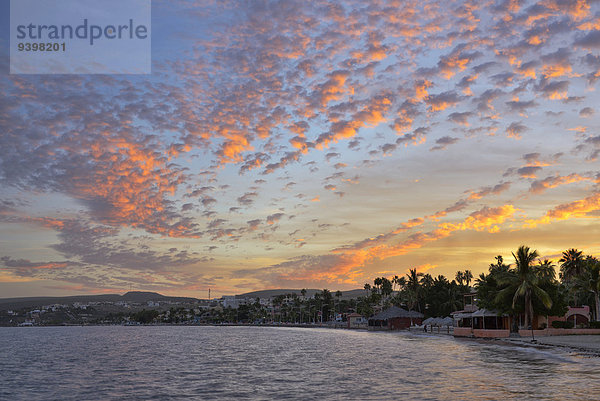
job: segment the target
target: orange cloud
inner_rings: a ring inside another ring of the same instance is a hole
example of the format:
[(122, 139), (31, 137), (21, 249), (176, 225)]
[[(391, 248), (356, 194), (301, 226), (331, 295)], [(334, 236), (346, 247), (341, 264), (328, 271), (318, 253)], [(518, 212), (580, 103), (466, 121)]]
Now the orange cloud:
[(589, 16), (590, 6), (587, 0), (574, 0), (570, 1), (552, 0), (547, 0), (540, 3), (555, 13), (560, 14), (566, 13), (573, 19), (576, 21), (580, 20)]
[(330, 142), (337, 142), (342, 139), (350, 138), (355, 136), (360, 128), (366, 126), (376, 126), (387, 120), (385, 116), (392, 104), (391, 98), (387, 95), (380, 95), (369, 99), (369, 103), (358, 112), (353, 115), (351, 120), (347, 121), (336, 121), (331, 124), (331, 133), (328, 135), (321, 135), (316, 142), (316, 149), (322, 149), (328, 146)]
[(432, 112), (442, 111), (451, 106), (453, 106), (459, 102), (459, 97), (454, 92), (450, 91), (435, 95), (429, 95), (426, 99), (426, 103), (430, 105), (429, 110)]
[(443, 223), (438, 226), (439, 227), (438, 231), (445, 234), (453, 231), (473, 229), (477, 231), (482, 231), (486, 230), (491, 233), (498, 232), (499, 230), (498, 224), (502, 224), (516, 212), (516, 210), (513, 205), (504, 205), (504, 206), (492, 208), (485, 207), (479, 211), (473, 213), (469, 216), (461, 223), (457, 224), (449, 223)]
[(580, 30), (587, 30), (585, 31), (592, 30), (600, 30), (600, 18), (596, 18), (595, 20), (586, 22), (579, 25), (576, 27)]
[(588, 213), (600, 210), (600, 193), (596, 193), (583, 199), (559, 205), (547, 212), (546, 215), (539, 219), (526, 220), (525, 227), (533, 228), (540, 224), (548, 224), (556, 220), (566, 220), (572, 218), (578, 218), (587, 217)]
[(579, 174), (574, 173), (567, 176), (548, 177), (543, 180), (534, 181), (531, 185), (530, 192), (537, 194), (541, 193), (548, 189), (555, 188), (562, 185), (566, 185), (572, 183), (584, 181), (593, 181), (592, 178), (579, 175)]
[(319, 100), (320, 107), (325, 107), (331, 101), (339, 100), (344, 93), (348, 93), (352, 94), (354, 90), (352, 87), (345, 87), (346, 81), (349, 75), (346, 71), (337, 71), (329, 74), (329, 79), (323, 84), (316, 88), (316, 95)]
[(546, 79), (550, 78), (554, 78), (564, 76), (571, 76), (572, 72), (572, 66), (569, 64), (556, 64), (552, 65), (544, 65), (541, 70), (543, 75)]
[(415, 88), (415, 98), (420, 101), (425, 99), (428, 95), (428, 89), (433, 86), (433, 82), (426, 80), (421, 80), (416, 82), (414, 86)]
[[(506, 205), (499, 207), (492, 208), (486, 207), (471, 214), (462, 223), (441, 223), (433, 232), (412, 234), (407, 240), (394, 245), (382, 244), (379, 238), (391, 238), (390, 234), (382, 234), (377, 237), (359, 242), (360, 246), (354, 246), (347, 248), (339, 248), (332, 251), (333, 253), (342, 256), (343, 266), (335, 266), (342, 272), (347, 272), (362, 266), (366, 263), (375, 259), (385, 259), (406, 254), (411, 251), (422, 247), (427, 243), (447, 237), (456, 231), (468, 230), (485, 231), (492, 233), (500, 231), (498, 225), (502, 224), (513, 215), (516, 211), (513, 205)], [(415, 219), (412, 224), (417, 225), (422, 224), (422, 219)]]
[(467, 65), (471, 61), (470, 57), (461, 56), (460, 54), (455, 54), (441, 60), (439, 65), (441, 74), (444, 78), (449, 79), (453, 77), (456, 73), (457, 68), (460, 71), (464, 71)]

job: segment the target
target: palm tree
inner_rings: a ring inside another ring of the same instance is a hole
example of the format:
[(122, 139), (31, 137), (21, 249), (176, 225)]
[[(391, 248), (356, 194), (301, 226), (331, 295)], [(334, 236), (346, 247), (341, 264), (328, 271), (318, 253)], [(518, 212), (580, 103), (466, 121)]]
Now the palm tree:
[(380, 284), (381, 293), (384, 298), (386, 298), (390, 295), (392, 294), (393, 290), (392, 282), (388, 279), (384, 277), (381, 277)]
[(377, 293), (381, 293), (381, 289), (383, 281), (382, 282), (383, 278), (379, 277), (378, 277), (374, 279), (374, 283), (373, 287), (377, 289)]
[(465, 278), (464, 275), (465, 274), (461, 271), (457, 271), (455, 277), (456, 282), (461, 286), (463, 285), (463, 282)]
[(421, 277), (420, 284), (424, 287), (430, 287), (434, 285), (434, 278), (429, 274), (423, 274), (422, 279)]
[(473, 275), (471, 271), (467, 269), (463, 272), (463, 278), (465, 282), (467, 287), (471, 286), (470, 285), (471, 280), (473, 279)]
[(526, 327), (531, 325), (533, 331), (533, 326), (532, 322), (534, 313), (533, 308), (533, 297), (538, 298), (548, 309), (552, 307), (552, 301), (549, 295), (543, 289), (538, 286), (540, 280), (537, 269), (532, 267), (532, 263), (539, 256), (536, 250), (531, 251), (529, 247), (523, 245), (519, 247), (516, 255), (512, 253), (516, 263), (515, 268), (517, 288), (513, 297), (512, 307), (514, 309), (519, 299), (524, 297), (525, 323)]
[(562, 253), (562, 257), (558, 260), (561, 264), (561, 269), (560, 274), (562, 282), (569, 281), (574, 277), (579, 275), (583, 270), (583, 262), (584, 260), (582, 251), (572, 248)]
[(576, 279), (575, 287), (586, 292), (591, 292), (594, 297), (595, 311), (594, 309), (595, 320), (600, 320), (600, 261), (594, 257), (588, 256), (584, 262), (584, 272)]
[(391, 279), (392, 285), (393, 283), (393, 287), (392, 291), (395, 292), (396, 290), (396, 284), (398, 284), (398, 279), (400, 278), (396, 275)]
[(409, 305), (412, 310), (416, 304), (420, 313), (420, 307), (419, 301), (421, 289), (420, 280), (424, 273), (417, 273), (416, 268), (414, 269), (409, 269), (409, 273), (407, 275), (407, 282), (406, 287), (408, 291)]
[[(337, 290), (335, 294), (335, 296), (337, 299), (338, 308), (339, 310), (340, 308), (339, 313), (341, 313), (340, 303), (340, 299), (342, 296), (343, 295), (341, 291), (339, 290)], [(335, 313), (335, 306), (334, 308), (334, 315)]]
[(406, 284), (407, 284), (406, 277), (402, 276), (403, 277), (397, 277), (396, 275), (395, 281), (398, 286), (398, 290), (401, 291), (405, 288)]
[(504, 264), (503, 257), (499, 255), (495, 257), (496, 261), (496, 264), (490, 264), (489, 269), (489, 273), (496, 272), (506, 272), (509, 270), (509, 266)]
[(547, 280), (551, 281), (555, 280), (555, 265), (550, 260), (546, 259), (543, 261), (540, 260), (538, 265), (535, 268), (539, 277), (543, 280)]
[(440, 305), (449, 313), (445, 313), (445, 315), (449, 315), (452, 312), (459, 310), (463, 305), (463, 303), (459, 291), (459, 287), (454, 284), (448, 283), (445, 289), (444, 297), (445, 301)]

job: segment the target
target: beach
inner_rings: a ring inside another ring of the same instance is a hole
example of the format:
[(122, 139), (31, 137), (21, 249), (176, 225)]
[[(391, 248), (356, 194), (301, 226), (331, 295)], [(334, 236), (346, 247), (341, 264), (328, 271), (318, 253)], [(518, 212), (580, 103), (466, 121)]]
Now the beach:
[[(569, 335), (567, 336), (550, 336), (536, 337), (535, 340), (537, 345), (567, 348), (595, 355), (600, 357), (600, 335)], [(532, 345), (531, 337), (522, 337), (518, 338), (511, 338), (505, 340), (509, 342)]]

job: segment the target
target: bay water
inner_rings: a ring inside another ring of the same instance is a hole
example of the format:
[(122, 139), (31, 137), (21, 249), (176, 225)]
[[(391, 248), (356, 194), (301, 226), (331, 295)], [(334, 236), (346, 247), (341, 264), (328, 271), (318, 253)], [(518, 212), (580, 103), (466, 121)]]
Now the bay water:
[(559, 348), (526, 347), (497, 341), (460, 339), (441, 335), (412, 334), (407, 332), (372, 332), (313, 328), (209, 326), (100, 326), (96, 327), (46, 327), (0, 328), (0, 400), (333, 400), (600, 400), (600, 359)]

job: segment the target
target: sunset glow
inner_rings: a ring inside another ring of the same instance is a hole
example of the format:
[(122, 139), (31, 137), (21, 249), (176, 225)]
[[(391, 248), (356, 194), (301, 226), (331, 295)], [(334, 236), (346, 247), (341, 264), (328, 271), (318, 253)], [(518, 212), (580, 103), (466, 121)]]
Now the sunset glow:
[(452, 278), (457, 270), (470, 269), (476, 277), (500, 254), (509, 262), (510, 253), (524, 243), (552, 260), (569, 247), (600, 256), (600, 3), (582, 0), (502, 1), (251, 1), (152, 1), (152, 75), (9, 75), (6, 36), (1, 40), (3, 73), (0, 77), (0, 297), (143, 291), (203, 298), (231, 294), (271, 288), (356, 289), (380, 275), (403, 275), (411, 268)]

